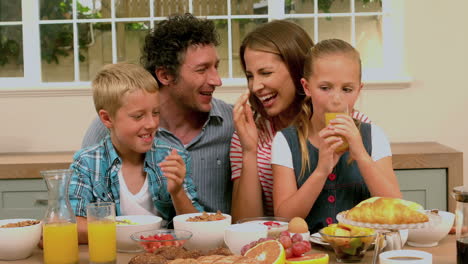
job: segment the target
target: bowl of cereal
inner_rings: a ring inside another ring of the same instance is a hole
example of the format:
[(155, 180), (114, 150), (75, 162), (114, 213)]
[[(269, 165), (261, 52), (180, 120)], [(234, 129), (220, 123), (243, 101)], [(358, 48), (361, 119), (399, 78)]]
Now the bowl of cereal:
[(30, 256), (40, 240), (42, 232), (42, 225), (40, 221), (33, 219), (5, 219), (0, 221), (0, 260), (17, 260), (26, 258)]
[(227, 214), (223, 214), (219, 211), (216, 213), (209, 213), (205, 212), (201, 213), (192, 213), (179, 215), (173, 218), (174, 228), (176, 230), (189, 230), (193, 235), (184, 245), (185, 248), (189, 250), (200, 250), (205, 251), (224, 246), (224, 236), (225, 228), (231, 224), (231, 216)]
[(236, 222), (239, 224), (248, 222), (261, 225), (267, 226), (268, 230), (268, 237), (277, 238), (278, 238), (281, 232), (284, 231), (288, 231), (288, 227), (290, 219), (283, 217), (255, 217), (251, 218), (245, 218), (238, 221)]

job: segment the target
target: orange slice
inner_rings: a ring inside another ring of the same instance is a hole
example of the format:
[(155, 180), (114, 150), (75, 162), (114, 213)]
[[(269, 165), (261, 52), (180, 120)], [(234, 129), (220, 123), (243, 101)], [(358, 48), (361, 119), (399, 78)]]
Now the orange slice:
[(245, 254), (246, 257), (250, 257), (256, 259), (259, 263), (264, 264), (285, 264), (285, 251), (283, 247), (279, 241), (275, 240), (269, 240), (264, 242), (260, 243), (248, 250)]
[(314, 254), (310, 254), (299, 257), (287, 259), (286, 262), (288, 264), (328, 264), (329, 262), (329, 255), (324, 253), (316, 253)]

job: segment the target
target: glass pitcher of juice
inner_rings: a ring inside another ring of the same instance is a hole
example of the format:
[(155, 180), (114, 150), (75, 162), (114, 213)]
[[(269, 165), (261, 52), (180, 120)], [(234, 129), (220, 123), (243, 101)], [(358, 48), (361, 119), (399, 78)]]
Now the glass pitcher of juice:
[(43, 223), (43, 244), (44, 264), (53, 264), (57, 263), (66, 264), (78, 264), (78, 238), (76, 218), (72, 210), (68, 197), (68, 188), (72, 173), (71, 170), (66, 169), (64, 170), (59, 170), (41, 171), (41, 174), (45, 181), (48, 191), (48, 205)]
[(461, 264), (468, 263), (468, 186), (459, 186), (453, 188), (453, 196), (457, 202), (456, 205), (455, 220), (456, 218), (456, 234), (457, 256), (457, 264)]

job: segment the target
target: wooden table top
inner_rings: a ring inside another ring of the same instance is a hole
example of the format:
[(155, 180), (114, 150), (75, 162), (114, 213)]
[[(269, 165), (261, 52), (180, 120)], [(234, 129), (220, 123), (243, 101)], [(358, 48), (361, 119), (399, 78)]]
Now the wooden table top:
[[(431, 253), (433, 256), (433, 264), (456, 264), (456, 250), (455, 235), (449, 235), (442, 240), (441, 240), (438, 246), (427, 248), (417, 248), (406, 245), (403, 249), (408, 249), (425, 251)], [(24, 260), (10, 261), (0, 261), (0, 264), (39, 264), (43, 263), (43, 257), (42, 250), (38, 249), (35, 249), (32, 256)], [(314, 254), (315, 253), (320, 252), (324, 252), (330, 254), (330, 264), (336, 263), (335, 255), (334, 252), (326, 248), (312, 244)], [(81, 264), (87, 264), (89, 261), (88, 249), (86, 245), (80, 245), (79, 262)], [(136, 255), (136, 253), (117, 253), (117, 264), (124, 264), (128, 263), (130, 259)], [(373, 252), (369, 250), (361, 263), (372, 263)]]

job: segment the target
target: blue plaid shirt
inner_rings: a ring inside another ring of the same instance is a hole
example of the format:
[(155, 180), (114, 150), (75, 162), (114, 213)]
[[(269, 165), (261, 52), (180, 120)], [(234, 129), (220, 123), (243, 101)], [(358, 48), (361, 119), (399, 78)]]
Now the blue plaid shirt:
[[(118, 173), (122, 167), (122, 160), (118, 155), (108, 134), (99, 144), (82, 149), (75, 153), (73, 162), (70, 167), (74, 171), (69, 186), (69, 199), (75, 215), (86, 217), (86, 207), (89, 203), (101, 201), (106, 202), (114, 202), (116, 206), (116, 214), (121, 215), (120, 204), (120, 189), (118, 177)], [(153, 202), (158, 211), (165, 220), (171, 220), (175, 214), (175, 210), (169, 193), (167, 190), (167, 181), (158, 165), (171, 151), (174, 147), (163, 141), (158, 139), (154, 141), (151, 150), (146, 153), (144, 164), (144, 170), (147, 174), (149, 187)], [(191, 159), (189, 153), (183, 149), (176, 148), (186, 164), (186, 168), (187, 172), (183, 186), (184, 190), (194, 206), (198, 211), (203, 211), (203, 207), (198, 203), (196, 191), (191, 178)]]

